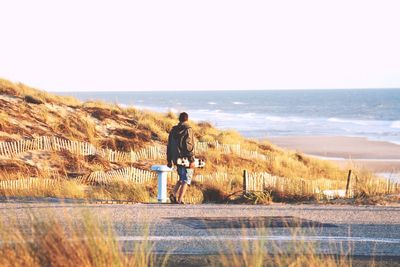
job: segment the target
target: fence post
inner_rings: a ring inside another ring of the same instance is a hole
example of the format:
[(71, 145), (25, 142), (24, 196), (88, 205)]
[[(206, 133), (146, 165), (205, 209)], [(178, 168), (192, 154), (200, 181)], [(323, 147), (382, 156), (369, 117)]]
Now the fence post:
[(346, 185), (346, 189), (345, 196), (348, 197), (349, 195), (349, 188), (351, 180), (351, 176), (352, 170), (350, 169), (348, 173), (347, 183)]
[(247, 170), (244, 170), (243, 173), (243, 191), (246, 195), (248, 192), (248, 175)]

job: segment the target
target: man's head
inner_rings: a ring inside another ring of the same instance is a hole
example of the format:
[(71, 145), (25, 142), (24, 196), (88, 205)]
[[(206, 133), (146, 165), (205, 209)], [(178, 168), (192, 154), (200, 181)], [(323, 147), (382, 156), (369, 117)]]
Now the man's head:
[(189, 116), (188, 115), (186, 112), (181, 112), (183, 113), (180, 113), (179, 117), (179, 121), (182, 123), (188, 121)]

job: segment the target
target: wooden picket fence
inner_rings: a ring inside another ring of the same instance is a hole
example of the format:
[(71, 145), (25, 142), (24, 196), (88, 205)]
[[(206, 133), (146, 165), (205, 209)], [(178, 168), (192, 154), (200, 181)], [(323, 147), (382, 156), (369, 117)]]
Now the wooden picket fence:
[(317, 194), (325, 190), (336, 190), (346, 188), (346, 181), (326, 179), (324, 178), (312, 180), (308, 179), (296, 178), (290, 178), (275, 176), (267, 172), (261, 172), (257, 173), (250, 173), (244, 176), (243, 187), (245, 192), (258, 191), (263, 191), (269, 188), (272, 189), (283, 192), (287, 192), (304, 195), (311, 194)]
[(150, 171), (139, 169), (132, 167), (128, 167), (126, 168), (122, 168), (105, 172), (103, 171), (97, 171), (93, 172), (88, 175), (79, 177), (78, 180), (83, 183), (88, 184), (105, 184), (113, 182), (121, 181), (130, 182), (138, 184), (143, 184), (150, 183), (156, 181), (156, 173)]
[(25, 139), (12, 142), (0, 142), (0, 156), (12, 158), (23, 152), (36, 150), (57, 151), (68, 151), (74, 154), (83, 156), (92, 155), (98, 155), (112, 162), (136, 162), (143, 159), (164, 159), (166, 153), (165, 148), (158, 146), (154, 146), (135, 151), (126, 152), (124, 151), (117, 151), (106, 148), (102, 148), (98, 149), (91, 144), (86, 142), (74, 141), (53, 136), (41, 136), (33, 139)]
[(218, 172), (209, 174), (201, 175), (203, 174), (195, 175), (194, 180), (200, 183), (210, 182), (217, 183), (231, 182), (232, 178), (229, 177), (228, 173), (221, 172)]
[(399, 194), (400, 192), (400, 183), (394, 182), (389, 179), (371, 178), (367, 178), (369, 179), (365, 179), (362, 181), (355, 180), (355, 186), (362, 188), (369, 188), (369, 191), (380, 193), (393, 194)]
[[(113, 182), (123, 181), (138, 184), (146, 184), (151, 183), (156, 181), (156, 173), (149, 171), (130, 167), (115, 170), (107, 171), (108, 172), (101, 171), (97, 171), (93, 172), (88, 175), (81, 176), (76, 179), (77, 182), (83, 184), (107, 184)], [(30, 190), (36, 188), (47, 188), (54, 187), (58, 182), (66, 180), (60, 179), (49, 179), (41, 178), (32, 177), (28, 178), (11, 180), (0, 180), (0, 190)]]
[[(200, 183), (210, 182), (217, 183), (226, 183), (224, 182), (230, 183), (232, 182), (232, 178), (230, 177), (228, 173), (222, 172), (215, 172), (217, 173), (205, 174), (198, 174), (193, 176), (192, 181), (194, 181)], [(179, 180), (179, 177), (176, 171), (175, 171), (168, 173), (168, 183), (173, 183), (171, 184), (177, 183), (175, 182)]]
[[(250, 173), (244, 172), (243, 181), (243, 188), (244, 192), (256, 192), (263, 191), (270, 189), (276, 190), (281, 192), (285, 192), (302, 195), (324, 195), (329, 199), (337, 197), (353, 197), (355, 192), (361, 184), (356, 178), (350, 180), (351, 171), (349, 174), (348, 181), (344, 180), (335, 180), (323, 178), (317, 179), (288, 178), (271, 175), (269, 172)], [(371, 188), (377, 192), (391, 194), (400, 192), (400, 184), (384, 179), (369, 179), (362, 182), (362, 186)]]
[(206, 152), (210, 149), (215, 149), (227, 154), (231, 153), (236, 154), (244, 158), (249, 158), (253, 159), (266, 160), (268, 159), (268, 156), (258, 152), (259, 151), (252, 151), (250, 150), (242, 149), (240, 144), (222, 144), (217, 141), (212, 141), (214, 142), (197, 142), (195, 148), (197, 153)]
[(104, 148), (97, 150), (97, 155), (107, 159), (111, 162), (127, 162), (131, 163), (136, 162), (141, 160), (162, 159), (166, 159), (166, 151), (164, 147), (158, 146), (153, 146), (145, 148), (136, 151), (125, 152), (123, 151), (116, 151), (109, 149), (104, 149)]
[(33, 188), (51, 188), (55, 186), (58, 180), (54, 179), (49, 179), (35, 178), (31, 177), (33, 178), (29, 178), (14, 180), (1, 180), (0, 183), (0, 190), (8, 190), (12, 191), (25, 190), (30, 190)]
[(196, 153), (197, 152), (205, 152), (212, 148), (219, 150), (225, 153), (233, 153), (240, 154), (240, 144), (222, 144), (217, 141), (214, 141), (210, 142), (197, 142), (195, 146)]
[[(23, 139), (11, 142), (0, 142), (0, 157), (12, 158), (23, 152), (36, 150), (57, 151), (68, 151), (76, 155), (86, 156), (89, 155), (98, 155), (112, 162), (136, 162), (140, 160), (151, 159), (166, 159), (166, 147), (157, 145), (141, 149), (137, 151), (119, 151), (106, 148), (97, 148), (93, 145), (86, 142), (74, 141), (53, 136), (41, 136), (30, 139)], [(265, 160), (269, 157), (259, 152), (242, 149), (241, 148), (240, 144), (221, 144), (216, 141), (214, 142), (197, 142), (195, 146), (196, 153), (205, 152), (211, 149), (216, 149), (226, 154), (233, 153), (245, 158)]]

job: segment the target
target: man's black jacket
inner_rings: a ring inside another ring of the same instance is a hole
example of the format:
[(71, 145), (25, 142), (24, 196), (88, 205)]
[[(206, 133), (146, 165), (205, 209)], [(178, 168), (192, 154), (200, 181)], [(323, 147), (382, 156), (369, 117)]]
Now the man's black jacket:
[(177, 158), (182, 157), (180, 158), (187, 157), (190, 162), (194, 162), (194, 138), (192, 128), (185, 122), (177, 125), (173, 127), (169, 134), (168, 140), (167, 151), (167, 160), (169, 163), (173, 162), (177, 165)]

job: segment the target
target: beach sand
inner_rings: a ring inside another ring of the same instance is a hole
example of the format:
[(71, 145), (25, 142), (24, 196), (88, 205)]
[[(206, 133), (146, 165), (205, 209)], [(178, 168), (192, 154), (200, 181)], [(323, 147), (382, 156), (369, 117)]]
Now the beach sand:
[(343, 167), (347, 167), (353, 164), (358, 167), (362, 167), (374, 172), (400, 172), (400, 145), (382, 141), (371, 141), (366, 138), (360, 137), (326, 136), (291, 136), (289, 137), (268, 137), (267, 139), (272, 143), (278, 146), (292, 150), (300, 151), (306, 154), (311, 155), (333, 161)]

